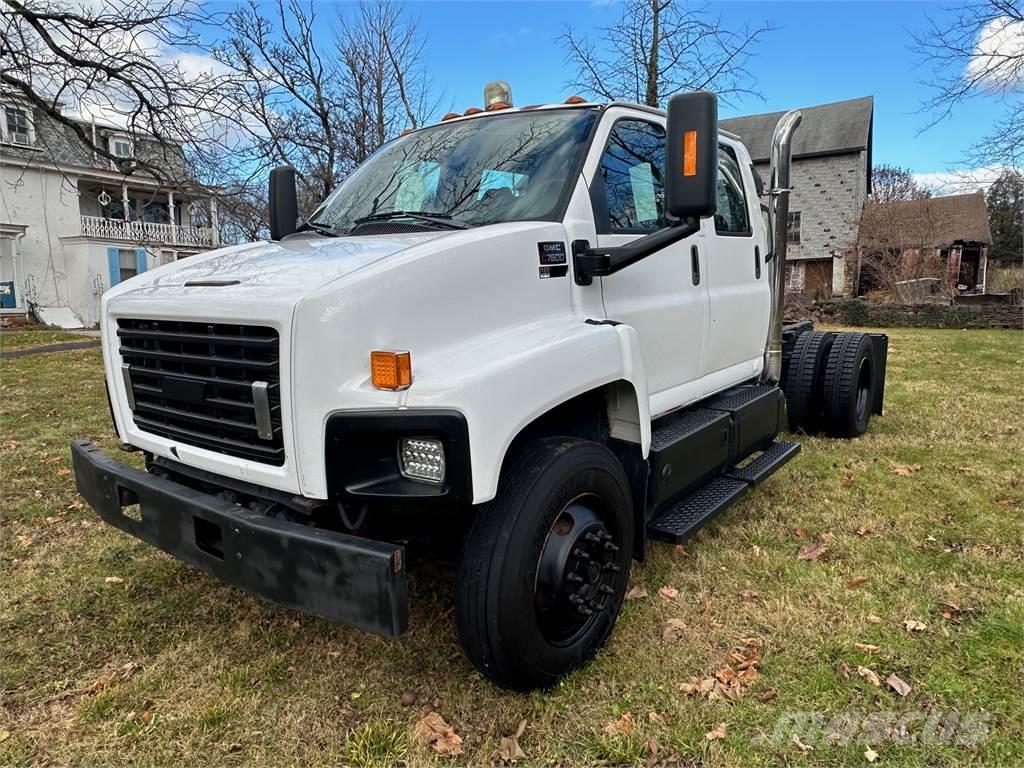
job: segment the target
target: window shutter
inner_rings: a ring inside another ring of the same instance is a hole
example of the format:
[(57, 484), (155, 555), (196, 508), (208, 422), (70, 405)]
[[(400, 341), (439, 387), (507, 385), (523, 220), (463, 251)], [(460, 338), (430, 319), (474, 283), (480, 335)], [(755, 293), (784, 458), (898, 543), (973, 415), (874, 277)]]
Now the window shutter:
[(146, 271), (147, 267), (147, 254), (145, 249), (141, 248), (137, 250), (137, 273), (140, 274)]
[(113, 247), (107, 248), (108, 254), (108, 261), (111, 285), (112, 287), (120, 283), (121, 279), (118, 249)]

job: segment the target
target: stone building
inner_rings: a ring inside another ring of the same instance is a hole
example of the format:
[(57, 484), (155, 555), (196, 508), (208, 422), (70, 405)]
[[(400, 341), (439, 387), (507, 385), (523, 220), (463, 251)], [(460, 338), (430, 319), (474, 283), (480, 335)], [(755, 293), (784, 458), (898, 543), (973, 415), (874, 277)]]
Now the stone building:
[[(803, 118), (794, 138), (789, 209), (787, 257), (787, 290), (804, 293), (817, 298), (852, 295), (856, 290), (856, 244), (861, 214), (871, 188), (873, 97), (860, 98), (801, 109)], [(758, 171), (767, 185), (771, 136), (783, 111), (721, 120), (720, 127), (740, 136), (747, 147)]]
[[(78, 137), (73, 128), (53, 119), (15, 95), (0, 91), (0, 314), (61, 315), (69, 324), (95, 325), (99, 320), (100, 295), (108, 288), (144, 270), (218, 246), (217, 208), (209, 190), (188, 182), (181, 146), (165, 146), (130, 135), (116, 126), (73, 120), (98, 145), (124, 161), (115, 162), (93, 152)], [(162, 170), (161, 180), (141, 172), (126, 172), (134, 158), (144, 158)]]

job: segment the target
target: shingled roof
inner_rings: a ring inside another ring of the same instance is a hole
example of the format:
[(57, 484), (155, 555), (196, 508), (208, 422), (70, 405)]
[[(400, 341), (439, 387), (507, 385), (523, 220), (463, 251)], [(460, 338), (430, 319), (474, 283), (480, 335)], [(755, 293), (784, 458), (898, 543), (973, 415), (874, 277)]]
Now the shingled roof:
[[(867, 96), (861, 98), (802, 108), (802, 121), (794, 137), (793, 158), (849, 153), (867, 149), (869, 168), (872, 141), (873, 97)], [(721, 120), (720, 127), (740, 136), (754, 162), (768, 162), (770, 155), (771, 138), (776, 125), (784, 112), (769, 113)]]
[(974, 193), (889, 203), (865, 203), (858, 238), (859, 244), (865, 245), (889, 242), (905, 247), (942, 247), (960, 243), (993, 243), (983, 193), (979, 191)]

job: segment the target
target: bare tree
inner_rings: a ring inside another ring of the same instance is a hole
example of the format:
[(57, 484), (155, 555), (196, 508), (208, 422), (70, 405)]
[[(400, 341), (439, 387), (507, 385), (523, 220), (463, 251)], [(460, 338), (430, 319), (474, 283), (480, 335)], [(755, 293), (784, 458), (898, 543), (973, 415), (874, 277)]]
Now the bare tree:
[(418, 21), (406, 16), (393, 0), (361, 0), (351, 14), (341, 16), (336, 45), (345, 73), (344, 82), (352, 163), (360, 163), (376, 148), (405, 128), (418, 128), (426, 116), (436, 110), (436, 102), (430, 103), (429, 82), (423, 57), (425, 41), (418, 32)]
[(988, 134), (973, 146), (968, 160), (979, 165), (991, 164), (1018, 167), (1024, 164), (1024, 32), (1024, 2), (1020, 0), (976, 0), (965, 5), (951, 18), (941, 21), (930, 19), (927, 28), (914, 36), (913, 49), (923, 64), (931, 69), (933, 94), (921, 107), (933, 116), (927, 128), (941, 121), (975, 97), (988, 96), (998, 98), (1005, 106), (1005, 112)]
[[(219, 101), (216, 75), (209, 71), (187, 71), (172, 54), (199, 43), (195, 26), (211, 19), (189, 0), (159, 0), (139, 3), (128, 0), (108, 0), (102, 4), (74, 6), (60, 0), (0, 0), (0, 86), (53, 121), (96, 156), (112, 162), (126, 173), (139, 169), (162, 180), (171, 159), (174, 167), (181, 167), (181, 142), (198, 132), (198, 124), (217, 112)], [(105, 141), (99, 141), (80, 114), (97, 115), (124, 130), (137, 148), (131, 159), (114, 155)], [(48, 135), (38, 137), (45, 150)]]
[(707, 5), (691, 5), (681, 0), (626, 0), (619, 20), (611, 26), (600, 28), (596, 40), (568, 26), (559, 39), (567, 48), (567, 62), (576, 67), (576, 77), (567, 84), (573, 89), (607, 101), (627, 100), (656, 107), (662, 106), (667, 97), (679, 91), (708, 89), (715, 91), (724, 102), (730, 103), (746, 96), (761, 97), (755, 88), (756, 80), (747, 66), (754, 48), (763, 35), (774, 28), (768, 22), (756, 27), (726, 28), (721, 17), (712, 14)]
[(926, 198), (931, 196), (931, 192), (916, 181), (908, 169), (883, 164), (873, 168), (871, 176), (872, 198), (875, 203), (888, 203)]

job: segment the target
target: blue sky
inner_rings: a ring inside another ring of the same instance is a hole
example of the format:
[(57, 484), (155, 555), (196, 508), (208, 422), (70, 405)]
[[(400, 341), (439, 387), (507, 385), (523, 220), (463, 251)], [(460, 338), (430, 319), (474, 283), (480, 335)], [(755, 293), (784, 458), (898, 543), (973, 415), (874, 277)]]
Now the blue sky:
[[(942, 2), (714, 2), (709, 6), (729, 24), (772, 22), (778, 29), (765, 35), (750, 66), (765, 100), (748, 99), (736, 107), (723, 109), (723, 116), (779, 110), (868, 95), (875, 96), (874, 162), (900, 165), (920, 174), (938, 174), (960, 166), (967, 148), (985, 134), (1002, 111), (994, 99), (976, 99), (939, 125), (919, 134), (929, 120), (918, 109), (929, 92), (921, 83), (930, 73), (918, 67), (910, 50), (911, 32), (925, 29), (928, 15), (940, 18), (950, 15), (945, 8), (962, 0)], [(484, 82), (503, 78), (511, 83), (517, 104), (552, 102), (571, 94), (565, 85), (572, 73), (557, 37), (568, 23), (583, 31), (612, 23), (621, 11), (616, 0), (557, 2), (462, 1), (425, 0), (408, 4), (409, 10), (419, 17), (429, 41), (428, 57), (436, 91), (444, 93), (442, 111), (450, 106), (460, 111), (481, 103)], [(315, 7), (327, 30), (336, 9), (326, 0), (317, 0)]]

